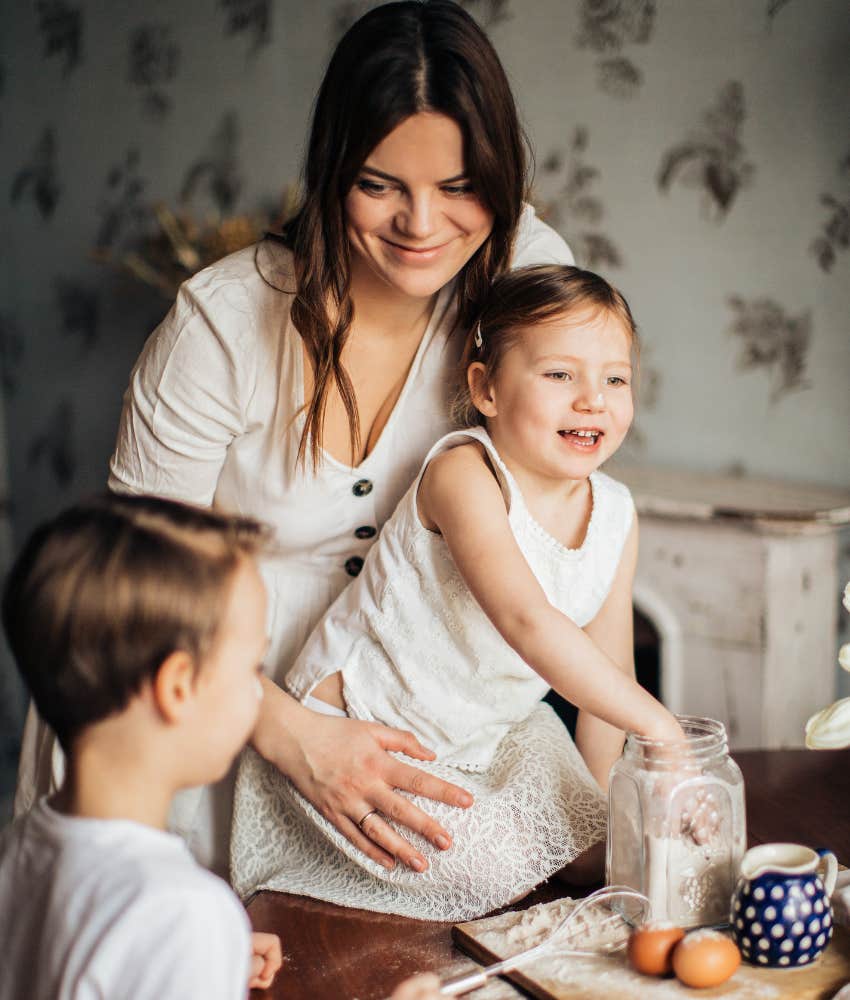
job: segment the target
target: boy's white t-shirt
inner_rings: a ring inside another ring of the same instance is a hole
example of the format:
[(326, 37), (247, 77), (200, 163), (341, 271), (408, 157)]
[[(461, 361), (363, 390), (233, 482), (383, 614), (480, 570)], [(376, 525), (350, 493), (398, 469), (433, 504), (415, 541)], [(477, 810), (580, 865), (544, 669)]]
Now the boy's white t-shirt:
[(247, 915), (227, 884), (195, 863), (181, 838), (131, 821), (75, 818), (61, 815), (42, 798), (29, 814), (22, 817), (0, 834), (0, 942), (2, 946), (0, 1000), (20, 1000), (23, 996), (59, 1000), (184, 1000), (188, 997), (203, 997), (207, 1000), (237, 1000), (246, 997), (251, 958), (250, 926)]

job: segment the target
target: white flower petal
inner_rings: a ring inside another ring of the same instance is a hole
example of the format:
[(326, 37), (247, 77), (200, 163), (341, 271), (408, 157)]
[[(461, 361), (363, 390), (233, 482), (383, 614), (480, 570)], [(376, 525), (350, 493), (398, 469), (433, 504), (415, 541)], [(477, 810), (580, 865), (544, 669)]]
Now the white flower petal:
[(850, 672), (850, 643), (846, 643), (840, 649), (838, 655), (838, 662), (843, 669)]
[(807, 747), (815, 749), (835, 749), (850, 746), (850, 697), (839, 700), (812, 716), (807, 722), (805, 731), (806, 737), (805, 741)]
[(850, 613), (850, 582), (849, 580), (845, 587), (843, 597), (843, 604), (846, 610)]

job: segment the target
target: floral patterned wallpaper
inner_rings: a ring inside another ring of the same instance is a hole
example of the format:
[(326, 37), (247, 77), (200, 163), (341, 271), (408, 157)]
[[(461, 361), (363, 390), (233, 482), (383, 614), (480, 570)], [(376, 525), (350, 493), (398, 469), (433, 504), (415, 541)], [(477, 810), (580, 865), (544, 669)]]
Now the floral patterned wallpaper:
[[(580, 262), (607, 273), (629, 297), (644, 336), (642, 396), (629, 450), (637, 460), (850, 485), (850, 351), (848, 341), (850, 306), (850, 8), (845, 0), (461, 0), (490, 33), (508, 69), (537, 158), (533, 194), (539, 210), (570, 242)], [(298, 173), (311, 100), (334, 40), (372, 3), (361, 0), (186, 0), (182, 3), (96, 4), (88, 0), (33, 0), (0, 8), (0, 227), (5, 237), (0, 289), (0, 362), (13, 536), (19, 542), (37, 520), (103, 484), (129, 368), (148, 334), (169, 306), (164, 296), (102, 264), (104, 256), (132, 253), (152, 228), (157, 201), (207, 217), (270, 212)], [(19, 704), (8, 694), (8, 666), (0, 690), (0, 728), (8, 734), (20, 721)], [(850, 573), (850, 542), (846, 543), (843, 573)]]

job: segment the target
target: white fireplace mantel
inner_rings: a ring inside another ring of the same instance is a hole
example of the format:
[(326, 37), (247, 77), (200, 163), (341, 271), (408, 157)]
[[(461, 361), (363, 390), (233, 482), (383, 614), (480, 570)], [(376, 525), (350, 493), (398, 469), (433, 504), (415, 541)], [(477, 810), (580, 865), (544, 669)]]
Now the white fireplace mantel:
[(850, 493), (824, 487), (744, 477), (713, 475), (647, 466), (612, 465), (605, 470), (630, 486), (640, 518), (641, 541), (634, 595), (636, 607), (651, 620), (661, 639), (661, 699), (674, 712), (709, 716), (725, 722), (733, 748), (802, 746), (806, 719), (834, 699), (838, 594), (837, 533), (840, 526), (850, 523)]

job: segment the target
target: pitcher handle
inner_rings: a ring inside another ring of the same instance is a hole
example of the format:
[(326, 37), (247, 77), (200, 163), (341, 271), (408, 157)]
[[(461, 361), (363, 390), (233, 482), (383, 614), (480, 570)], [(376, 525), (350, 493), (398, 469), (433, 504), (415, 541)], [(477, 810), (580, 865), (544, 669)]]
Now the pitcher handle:
[(823, 878), (825, 890), (827, 897), (831, 897), (834, 889), (837, 877), (837, 860), (835, 856), (829, 849), (824, 848), (820, 848), (815, 850), (825, 864), (825, 871)]

